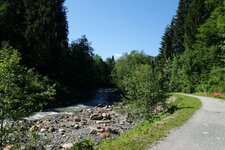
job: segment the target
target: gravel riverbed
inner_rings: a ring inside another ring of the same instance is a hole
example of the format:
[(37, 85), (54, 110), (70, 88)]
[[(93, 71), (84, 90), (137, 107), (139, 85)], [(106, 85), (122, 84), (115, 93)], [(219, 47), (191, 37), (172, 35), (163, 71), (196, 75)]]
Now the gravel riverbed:
[(118, 114), (115, 110), (114, 105), (100, 105), (91, 108), (85, 109), (80, 110), (69, 114), (58, 115), (47, 119), (43, 119), (34, 121), (32, 126), (30, 127), (29, 131), (38, 133), (40, 142), (44, 145), (45, 149), (51, 150), (58, 149), (68, 149), (76, 142), (81, 140), (88, 139), (92, 140), (96, 144), (105, 139), (112, 137), (116, 137), (125, 131), (129, 130), (134, 124), (134, 123), (130, 121), (124, 116)]

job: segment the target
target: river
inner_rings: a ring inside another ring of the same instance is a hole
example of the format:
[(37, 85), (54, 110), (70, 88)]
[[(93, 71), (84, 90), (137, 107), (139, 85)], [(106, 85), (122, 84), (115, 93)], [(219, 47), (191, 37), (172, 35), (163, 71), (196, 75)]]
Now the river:
[(112, 100), (109, 99), (109, 94), (113, 92), (113, 90), (111, 89), (99, 89), (96, 93), (94, 97), (89, 100), (85, 102), (73, 105), (66, 107), (56, 108), (49, 110), (48, 110), (41, 112), (37, 112), (33, 114), (28, 117), (27, 117), (24, 119), (31, 120), (37, 120), (45, 118), (53, 117), (58, 115), (67, 114), (71, 114), (76, 111), (78, 111), (82, 109), (86, 109), (97, 105), (100, 104), (108, 104), (112, 103)]

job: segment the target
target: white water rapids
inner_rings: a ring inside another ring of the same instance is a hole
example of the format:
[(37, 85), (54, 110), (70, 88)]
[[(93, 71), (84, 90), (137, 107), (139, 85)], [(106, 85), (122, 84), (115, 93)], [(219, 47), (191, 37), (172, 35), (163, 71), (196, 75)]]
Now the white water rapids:
[(37, 120), (50, 117), (53, 117), (57, 115), (67, 114), (71, 114), (76, 111), (80, 111), (78, 110), (89, 108), (95, 106), (99, 104), (107, 104), (109, 103), (108, 94), (113, 90), (109, 89), (99, 89), (95, 96), (93, 98), (88, 101), (81, 104), (78, 104), (66, 107), (57, 108), (50, 110), (41, 112), (37, 112), (33, 114), (28, 117), (24, 118), (27, 120)]

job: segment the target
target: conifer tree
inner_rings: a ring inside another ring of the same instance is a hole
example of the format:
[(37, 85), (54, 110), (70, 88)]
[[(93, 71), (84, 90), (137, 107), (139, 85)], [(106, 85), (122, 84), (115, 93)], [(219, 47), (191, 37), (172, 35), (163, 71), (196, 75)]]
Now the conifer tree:
[(184, 37), (185, 49), (190, 49), (190, 46), (195, 42), (195, 38), (199, 25), (201, 25), (205, 19), (206, 15), (205, 10), (205, 5), (203, 0), (193, 0), (191, 4), (190, 5), (188, 13), (187, 18), (184, 25), (185, 33)]
[(178, 9), (177, 11), (177, 15), (175, 17), (174, 30), (173, 43), (174, 53), (176, 54), (180, 54), (185, 50), (184, 47), (184, 26), (188, 12), (188, 9), (191, 2), (191, 0), (180, 0), (179, 3)]

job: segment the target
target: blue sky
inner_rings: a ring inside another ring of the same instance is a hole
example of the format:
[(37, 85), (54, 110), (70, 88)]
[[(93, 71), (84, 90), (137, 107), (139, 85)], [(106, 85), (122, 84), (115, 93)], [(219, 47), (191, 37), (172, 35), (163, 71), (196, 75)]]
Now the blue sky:
[(66, 0), (65, 6), (66, 6), (68, 11), (67, 16), (69, 28), (69, 41), (75, 40), (83, 35), (86, 35), (88, 39), (92, 44), (95, 53), (99, 55), (104, 59), (113, 55), (117, 57), (126, 52), (133, 50), (144, 50), (145, 53), (149, 55), (155, 56), (158, 54), (158, 50), (160, 46), (161, 38), (163, 34), (165, 27), (170, 23), (172, 18), (175, 14), (177, 9), (178, 4), (178, 0)]

